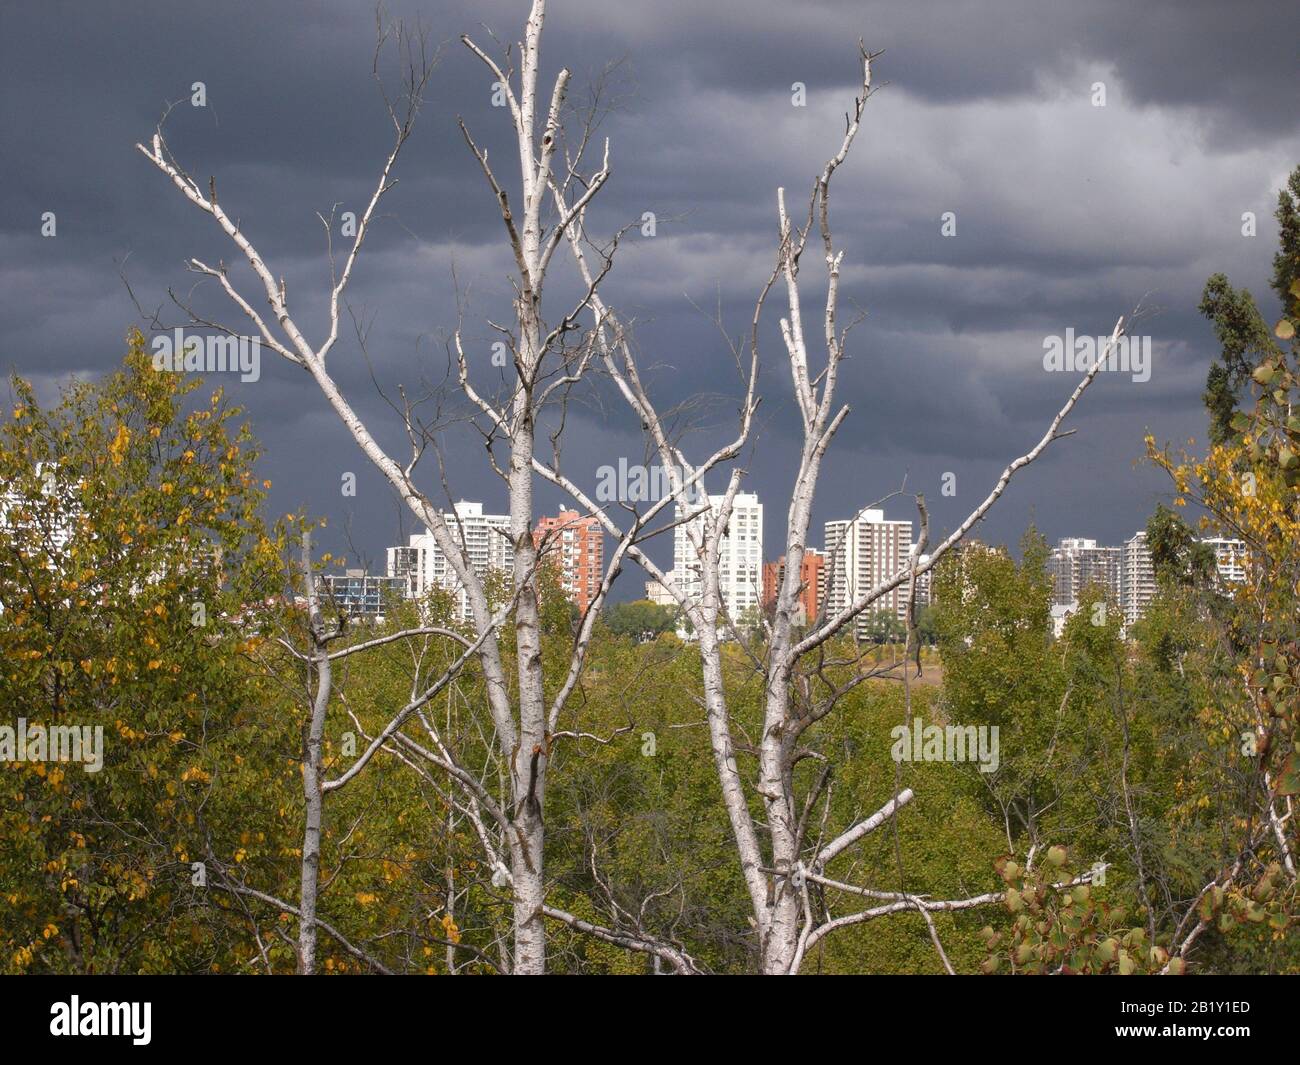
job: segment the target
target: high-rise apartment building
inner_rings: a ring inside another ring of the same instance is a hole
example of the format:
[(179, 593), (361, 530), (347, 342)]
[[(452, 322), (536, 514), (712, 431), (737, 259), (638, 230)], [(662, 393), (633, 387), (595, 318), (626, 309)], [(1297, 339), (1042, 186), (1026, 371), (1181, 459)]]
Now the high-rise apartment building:
[(1156, 586), (1151, 554), (1147, 547), (1145, 531), (1139, 531), (1125, 543), (1123, 549), (1121, 573), (1121, 593), (1120, 602), (1126, 629), (1139, 620), (1155, 594)]
[[(929, 569), (917, 576), (916, 601), (918, 607), (930, 605), (932, 601), (933, 569)], [(918, 557), (918, 564), (923, 565), (929, 563), (931, 555), (923, 554)]]
[[(413, 598), (423, 598), (436, 587), (452, 592), (456, 599), (456, 617), (463, 621), (471, 616), (467, 593), (445, 555), (437, 544), (431, 531), (410, 536), (408, 545), (389, 548), (387, 554), (387, 576), (403, 578), (405, 594)], [(481, 577), (495, 570), (509, 576), (512, 563), (508, 516), (484, 514), (481, 502), (459, 501), (453, 511), (442, 514), (452, 535), (463, 544), (472, 570)]]
[[(817, 617), (825, 592), (825, 554), (809, 548), (804, 552), (800, 568), (800, 616), (795, 619), (798, 624), (805, 624)], [(785, 578), (786, 556), (782, 555), (777, 561), (764, 563), (762, 606), (766, 610), (774, 604), (781, 585)]]
[(78, 497), (79, 486), (77, 482), (58, 476), (59, 468), (56, 464), (37, 462), (34, 470), (42, 482), (40, 499), (31, 501), (36, 504), (37, 515), (28, 511), (21, 493), (9, 486), (0, 495), (0, 527), (10, 530), (23, 530), (30, 550), (61, 550), (70, 540), (73, 526), (83, 513)]
[[(1112, 599), (1119, 603), (1126, 630), (1144, 615), (1157, 590), (1151, 555), (1147, 545), (1145, 531), (1139, 531), (1119, 548), (1099, 546), (1092, 540), (1063, 538), (1053, 551), (1047, 565), (1054, 580), (1053, 613), (1061, 621), (1076, 607), (1080, 590), (1089, 583), (1104, 584), (1113, 590)], [(1200, 541), (1213, 549), (1217, 575), (1220, 581), (1230, 583), (1244, 580), (1245, 544), (1239, 540), (1224, 538), (1208, 538)]]
[[(738, 622), (750, 611), (757, 611), (760, 605), (762, 586), (763, 507), (754, 493), (737, 493), (721, 546), (719, 562), (719, 582), (722, 608), (733, 622)], [(702, 596), (701, 563), (688, 534), (688, 527), (696, 527), (710, 516), (702, 513), (675, 527), (673, 580), (685, 594), (697, 598)], [(708, 496), (709, 504), (715, 514), (723, 502), (723, 496)], [(678, 520), (699, 504), (688, 504), (687, 510), (679, 503), (676, 509)]]
[(326, 594), (336, 609), (352, 617), (382, 620), (387, 599), (392, 596), (402, 597), (405, 593), (405, 580), (398, 576), (383, 576), (368, 574), (362, 569), (348, 569), (342, 574), (325, 574), (323, 580)]
[(1214, 551), (1216, 570), (1219, 580), (1228, 583), (1240, 583), (1245, 581), (1245, 542), (1238, 539), (1216, 537), (1201, 539), (1202, 543), (1210, 547)]
[(597, 517), (563, 509), (557, 516), (542, 517), (534, 533), (534, 542), (543, 564), (549, 563), (554, 566), (565, 594), (584, 615), (599, 590), (604, 571), (603, 531)]
[(1092, 584), (1105, 588), (1108, 599), (1113, 605), (1119, 605), (1122, 598), (1121, 573), (1122, 549), (1118, 547), (1099, 546), (1094, 539), (1064, 538), (1052, 550), (1047, 563), (1047, 568), (1054, 581), (1053, 606), (1076, 607), (1083, 589)]
[[(912, 522), (885, 520), (883, 510), (867, 509), (853, 519), (827, 522), (825, 526), (826, 580), (826, 611), (832, 614), (844, 609), (865, 592), (895, 576), (908, 565), (912, 544)], [(893, 611), (902, 620), (906, 620), (907, 588), (905, 583), (885, 594), (870, 610), (859, 615), (856, 623), (858, 637), (867, 638), (870, 626), (870, 612)]]

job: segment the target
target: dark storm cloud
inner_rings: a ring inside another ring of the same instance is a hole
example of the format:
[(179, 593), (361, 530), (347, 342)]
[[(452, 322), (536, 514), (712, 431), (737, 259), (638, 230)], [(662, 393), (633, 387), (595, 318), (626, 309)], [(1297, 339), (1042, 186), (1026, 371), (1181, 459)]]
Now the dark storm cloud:
[[(713, 396), (700, 446), (720, 437), (735, 410), (736, 370), (709, 314), (739, 334), (772, 261), (776, 186), (798, 204), (840, 135), (854, 89), (856, 39), (885, 50), (862, 135), (834, 190), (846, 313), (862, 310), (840, 395), (853, 408), (826, 471), (817, 524), (907, 483), (928, 493), (937, 526), (955, 524), (1009, 460), (1034, 442), (1073, 382), (1041, 369), (1043, 337), (1070, 328), (1098, 336), (1141, 301), (1156, 360), (1149, 383), (1103, 374), (1073, 422), (1079, 430), (1018, 481), (982, 535), (1014, 540), (1031, 516), (1048, 535), (1127, 536), (1143, 522), (1162, 486), (1151, 471), (1132, 466), (1146, 429), (1176, 440), (1203, 433), (1199, 398), (1213, 337), (1194, 309), (1205, 277), (1218, 269), (1265, 295), (1275, 191), (1298, 156), (1294, 64), (1282, 3), (1095, 2), (899, 3), (552, 2), (544, 42), (544, 77), (570, 66), (577, 102), (607, 63), (614, 177), (592, 214), (604, 232), (655, 211), (658, 236), (629, 236), (606, 294), (629, 317), (663, 403)], [(206, 82), (209, 108), (177, 107), (166, 127), (177, 155), (201, 179), (214, 174), (221, 198), (289, 286), (290, 300), (315, 338), (323, 334), (328, 265), (317, 211), (360, 209), (389, 143), (385, 112), (371, 74), (375, 14), (363, 3), (31, 4), (3, 13), (0, 187), (0, 361), (51, 387), (69, 373), (100, 373), (120, 358), (123, 332), (139, 319), (118, 272), (150, 310), (194, 286), (185, 258), (234, 259), (232, 247), (137, 154), (168, 101), (187, 100), (192, 81)], [(369, 365), (347, 329), (332, 367), (384, 444), (403, 446), (373, 382), (436, 385), (446, 373), (445, 339), (461, 315), (471, 351), (488, 352), (487, 317), (505, 317), (509, 292), (499, 217), (455, 126), (461, 114), (509, 177), (510, 132), (488, 99), (490, 77), (455, 39), (461, 32), (517, 39), (526, 3), (390, 4), (390, 15), (421, 20), (439, 57), (417, 128), (349, 294), (369, 330)], [(257, 385), (231, 385), (266, 446), (275, 507), (329, 514), (337, 548), (348, 538), (373, 558), (411, 526), (300, 372), (268, 355)], [(762, 437), (747, 466), (767, 509), (770, 545), (783, 521), (797, 419), (782, 370), (773, 303), (764, 330)], [(586, 483), (611, 455), (640, 456), (643, 444), (613, 403), (575, 410), (565, 462)], [(457, 493), (500, 508), (504, 493), (482, 462), (479, 438), (455, 423), (443, 434)], [(203, 309), (231, 317), (210, 285), (193, 294)], [(41, 212), (57, 212), (58, 238), (38, 236)], [(1260, 236), (1240, 236), (1242, 211), (1259, 215)], [(340, 476), (358, 473), (358, 499), (340, 497)], [(815, 302), (816, 262), (805, 263), (805, 301)], [(937, 495), (946, 471), (958, 475), (956, 500)], [(957, 213), (958, 236), (939, 236), (942, 212)], [(808, 107), (790, 106), (794, 81), (808, 85)], [(562, 306), (573, 279), (557, 277), (550, 295)], [(1095, 81), (1106, 83), (1107, 107), (1090, 106)]]

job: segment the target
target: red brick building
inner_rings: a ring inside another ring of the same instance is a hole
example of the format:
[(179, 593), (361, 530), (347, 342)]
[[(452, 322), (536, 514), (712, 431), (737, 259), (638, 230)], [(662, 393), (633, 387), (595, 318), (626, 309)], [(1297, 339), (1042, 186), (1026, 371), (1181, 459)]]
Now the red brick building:
[[(824, 573), (825, 555), (812, 549), (807, 549), (803, 555), (800, 578), (801, 582), (800, 602), (803, 614), (801, 623), (807, 623), (816, 617), (824, 596)], [(762, 575), (762, 605), (765, 611), (773, 606), (785, 572), (785, 555), (776, 561), (764, 563)]]
[(542, 518), (534, 532), (534, 542), (543, 559), (555, 567), (565, 594), (585, 613), (598, 590), (603, 576), (603, 531), (596, 518), (565, 509), (555, 516)]

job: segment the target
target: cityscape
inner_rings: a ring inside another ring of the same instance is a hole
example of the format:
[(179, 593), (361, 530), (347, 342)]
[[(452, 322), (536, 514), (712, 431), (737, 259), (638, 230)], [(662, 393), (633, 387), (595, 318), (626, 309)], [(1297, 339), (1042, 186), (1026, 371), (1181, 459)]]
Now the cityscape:
[[(799, 577), (799, 625), (846, 608), (857, 596), (908, 569), (914, 541), (912, 520), (887, 518), (881, 508), (865, 508), (853, 517), (824, 523), (824, 547), (804, 550)], [(1062, 537), (1050, 551), (1046, 569), (1052, 581), (1053, 633), (1059, 637), (1090, 585), (1099, 590), (1106, 605), (1118, 611), (1124, 632), (1141, 619), (1158, 588), (1145, 530), (1139, 530), (1121, 545), (1107, 546), (1085, 537)], [(356, 617), (381, 618), (386, 596), (420, 601), (437, 588), (453, 596), (455, 619), (465, 622), (471, 615), (464, 589), (430, 530), (388, 549), (385, 574), (371, 574), (357, 568), (324, 577), (339, 609)], [(786, 556), (766, 560), (763, 555), (763, 505), (754, 492), (735, 495), (718, 566), (718, 589), (725, 615), (734, 624), (772, 607), (785, 576)], [(567, 509), (539, 521), (532, 537), (542, 560), (552, 569), (562, 593), (583, 615), (595, 600), (604, 575), (605, 535), (598, 518)], [(459, 501), (446, 516), (479, 577), (494, 573), (508, 582), (512, 573), (508, 514), (485, 514), (481, 502)], [(691, 541), (690, 526), (704, 520), (702, 513), (689, 519), (679, 504), (674, 532), (674, 565), (661, 580), (653, 577), (644, 582), (644, 599), (658, 606), (677, 609), (681, 597), (698, 599), (702, 593), (701, 565)], [(1197, 541), (1212, 550), (1217, 579), (1225, 589), (1245, 579), (1245, 541), (1221, 537), (1201, 537)], [(905, 584), (883, 595), (878, 609), (906, 621), (907, 589)], [(931, 605), (933, 571), (927, 569), (916, 577), (916, 606)], [(856, 619), (856, 636), (867, 639), (873, 619), (865, 613)], [(709, 507), (716, 511), (723, 497), (709, 496)], [(926, 565), (930, 556), (921, 554), (917, 564)], [(968, 540), (966, 550), (981, 546)]]

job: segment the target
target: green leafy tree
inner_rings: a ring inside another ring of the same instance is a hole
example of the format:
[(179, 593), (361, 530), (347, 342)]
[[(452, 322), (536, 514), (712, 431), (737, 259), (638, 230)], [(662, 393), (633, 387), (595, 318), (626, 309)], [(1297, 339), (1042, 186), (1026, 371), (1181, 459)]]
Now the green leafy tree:
[[(1279, 341), (1294, 341), (1294, 327), (1286, 317), (1275, 335), (1248, 289), (1235, 289), (1224, 274), (1218, 272), (1206, 282), (1199, 310), (1213, 323), (1221, 355), (1211, 365), (1203, 398), (1210, 416), (1209, 433), (1211, 444), (1223, 444), (1240, 432), (1240, 427), (1233, 429), (1232, 420), (1243, 392), (1261, 366), (1275, 363), (1282, 351)], [(1271, 287), (1284, 309), (1297, 297), (1294, 289), (1300, 262), (1300, 167), (1295, 168), (1281, 193), (1275, 216), (1279, 225), (1279, 249), (1275, 256)]]
[(647, 639), (672, 630), (676, 622), (677, 612), (675, 608), (654, 603), (648, 600), (637, 600), (629, 602), (612, 604), (604, 611), (604, 624), (611, 633), (636, 639)]
[(1, 965), (12, 971), (205, 971), (229, 966), (241, 935), (205, 892), (200, 862), (211, 847), (250, 858), (276, 831), (284, 765), (269, 754), (292, 733), (267, 712), (243, 660), (250, 645), (249, 606), (278, 592), (278, 544), (256, 517), (263, 492), (251, 469), (258, 454), (238, 412), (219, 392), (200, 403), (195, 380), (153, 370), (141, 334), (135, 332), (122, 369), (101, 382), (68, 385), (56, 406), (43, 409), (28, 381), (13, 379), (14, 406), (0, 429), (0, 482), (6, 485), (0, 541), (0, 725), (73, 729), (97, 747), (102, 766), (10, 753), (0, 808)]

